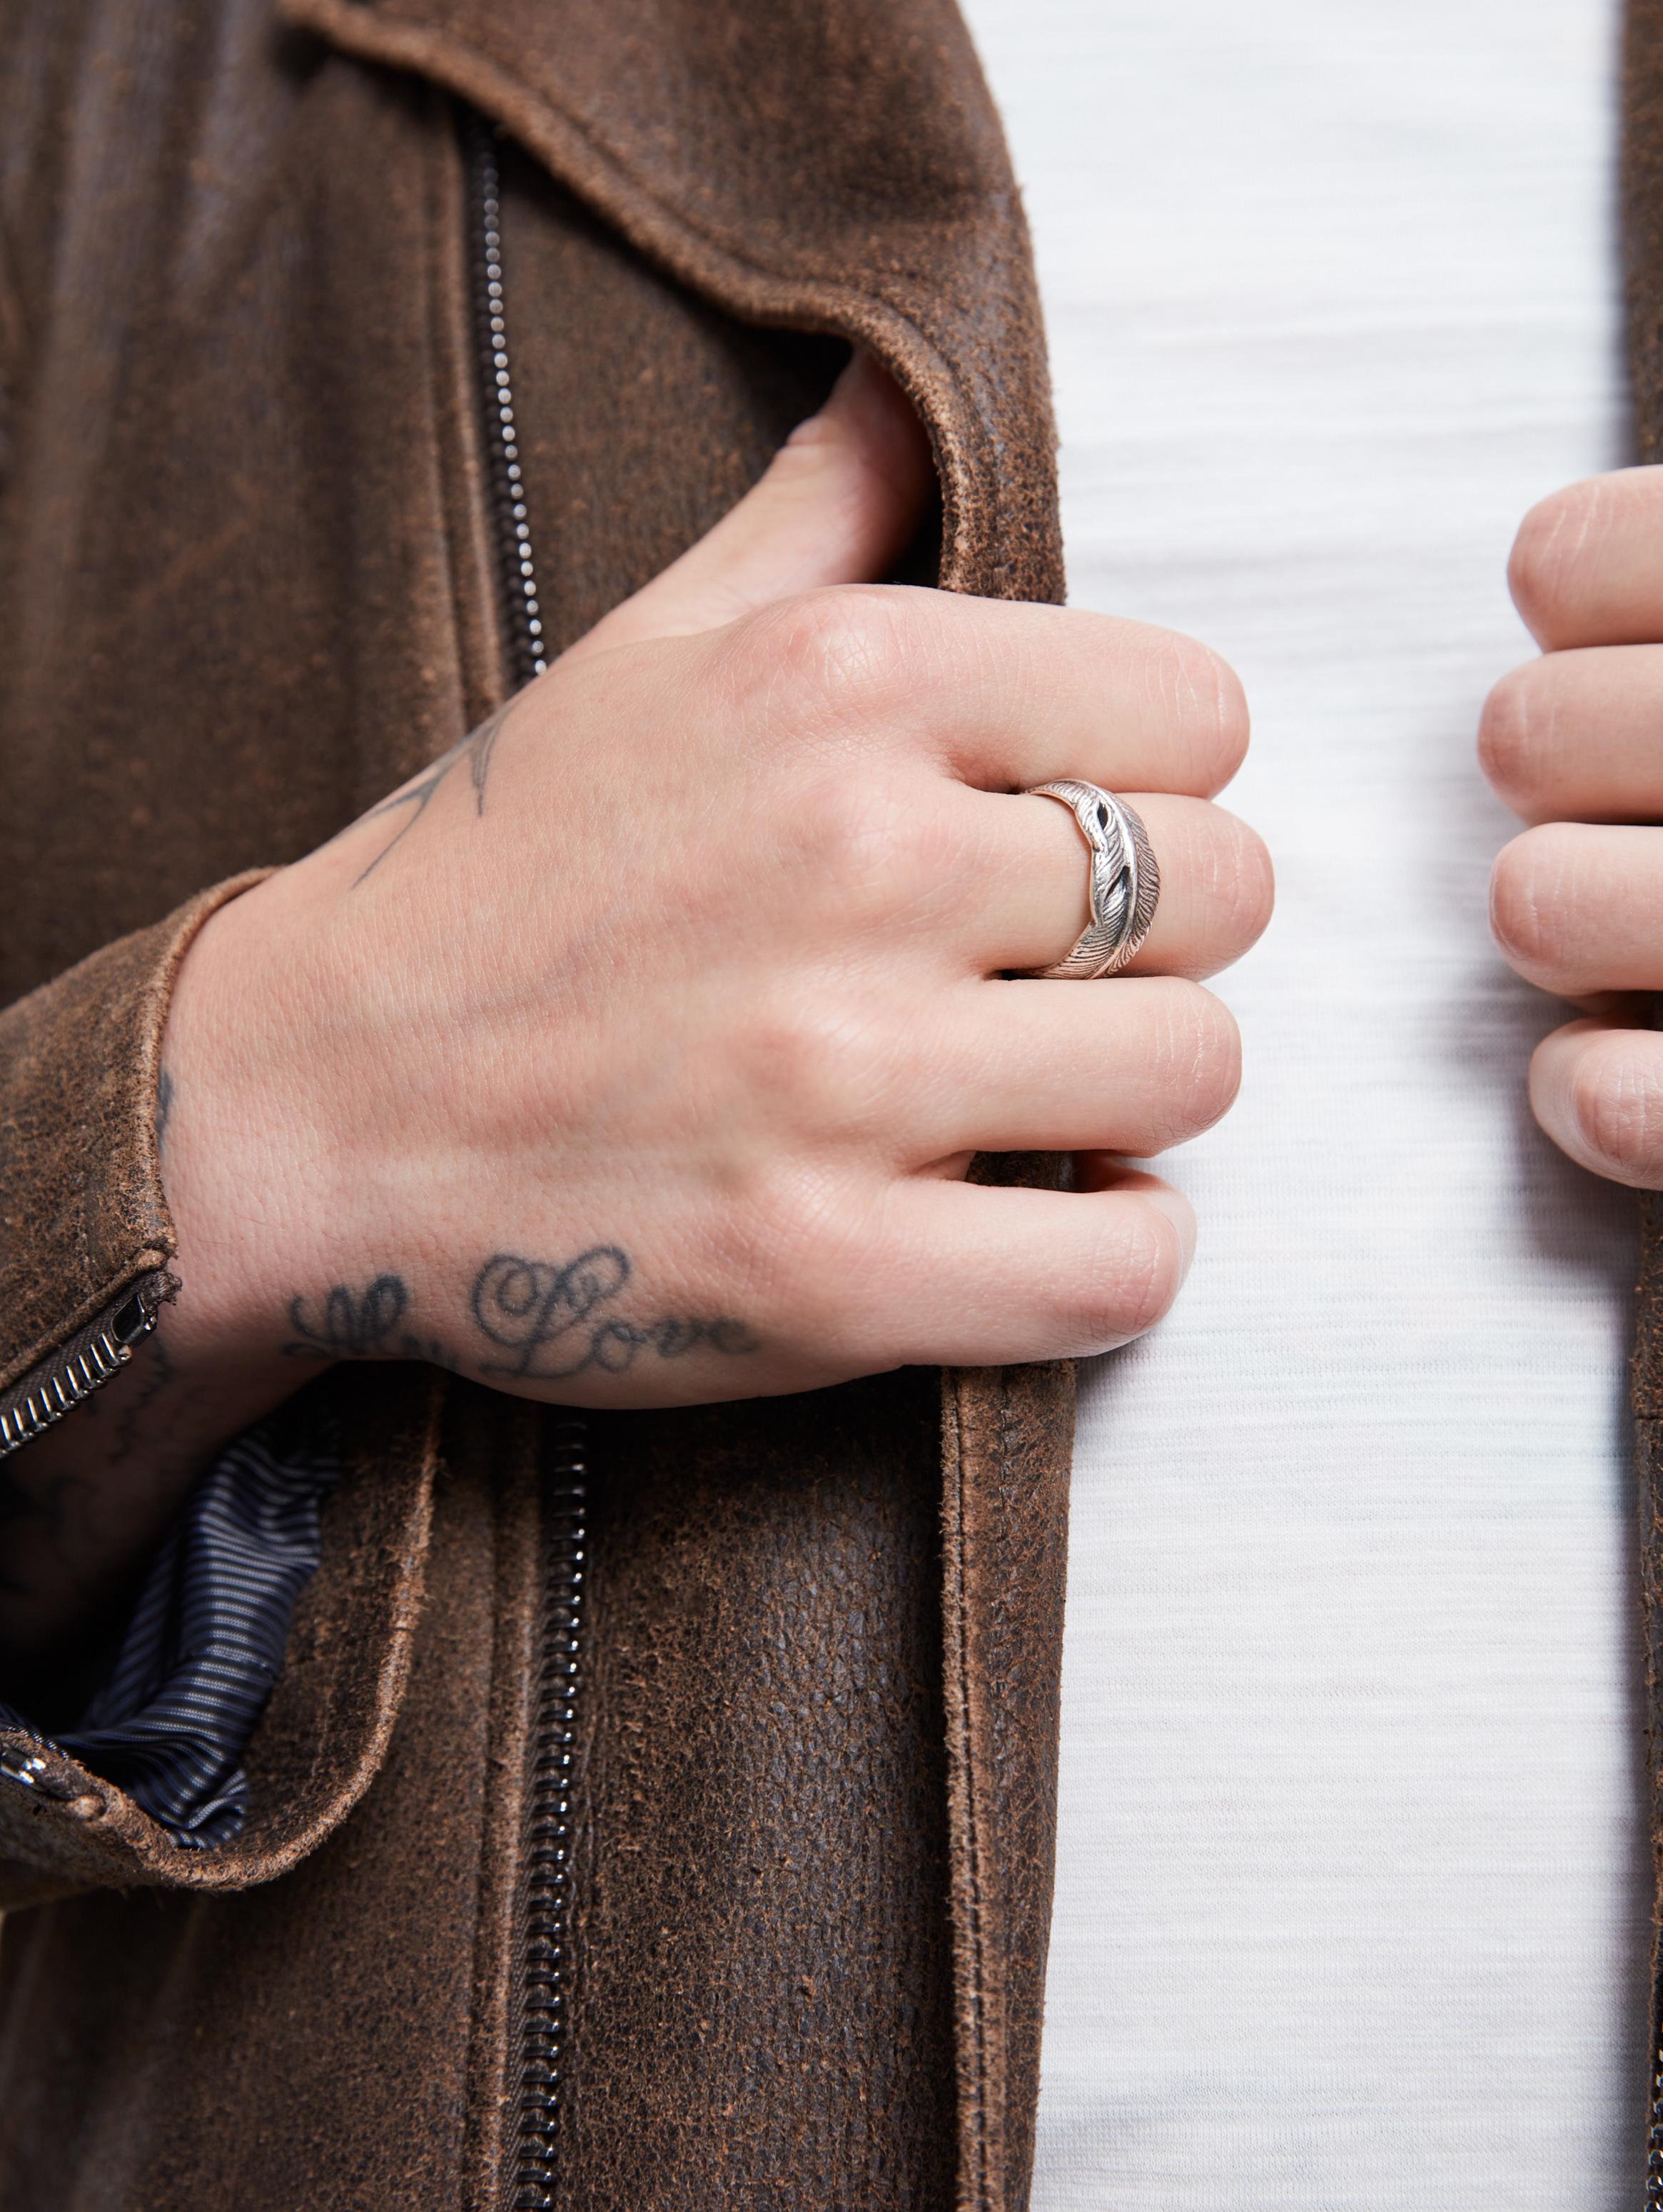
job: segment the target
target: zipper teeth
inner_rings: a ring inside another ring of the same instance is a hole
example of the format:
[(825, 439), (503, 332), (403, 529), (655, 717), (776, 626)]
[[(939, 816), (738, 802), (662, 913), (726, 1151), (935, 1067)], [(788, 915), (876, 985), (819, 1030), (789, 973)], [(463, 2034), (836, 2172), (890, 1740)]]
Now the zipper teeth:
[(42, 1379), (24, 1396), (0, 1411), (0, 1459), (34, 1440), (106, 1383), (133, 1358), (133, 1346), (155, 1328), (161, 1303), (147, 1304), (140, 1297), (129, 1297), (97, 1333), (74, 1353), (47, 1370)]
[(1654, 1967), (1650, 2118), (1645, 2203), (1648, 2212), (1657, 2212), (1663, 2205), (1663, 1951), (1659, 1951), (1659, 1966)]
[[(511, 2045), (519, 2074), (507, 2169), (509, 2212), (551, 2212), (556, 2204), (556, 2131), (567, 2049), (572, 1893), (573, 1790), (587, 1540), (587, 1423), (570, 1410), (551, 1421), (543, 1488), (544, 1541), (541, 1625), (516, 1921), (518, 1943)], [(463, 134), (476, 245), (475, 310), (482, 400), (510, 686), (516, 690), (544, 672), (547, 665), (510, 370), (501, 237), (500, 178), (494, 129), (476, 112), (463, 110)]]
[(492, 477), (492, 494), (500, 553), (499, 572), (510, 660), (518, 687), (543, 673), (547, 666), (543, 624), (521, 459), (508, 343), (500, 235), (500, 182), (495, 131), (480, 116), (470, 114), (466, 127), (476, 232), (480, 249), (476, 266), (475, 313), (480, 352), (485, 432)]
[(8, 1707), (5, 1711), (3, 1725), (9, 1735), (23, 1739), (33, 1750), (9, 1744), (0, 1748), (0, 1777), (27, 1788), (40, 1789), (49, 1765), (46, 1754), (63, 1756), (51, 1739), (40, 1733), (30, 1722)]
[(546, 1551), (535, 1735), (524, 1849), (518, 2024), (519, 2091), (512, 2168), (511, 2212), (551, 2212), (556, 2203), (556, 2136), (570, 1990), (570, 1948), (572, 1893), (573, 1792), (586, 1544), (586, 1429), (575, 1417), (557, 1425), (545, 1495)]

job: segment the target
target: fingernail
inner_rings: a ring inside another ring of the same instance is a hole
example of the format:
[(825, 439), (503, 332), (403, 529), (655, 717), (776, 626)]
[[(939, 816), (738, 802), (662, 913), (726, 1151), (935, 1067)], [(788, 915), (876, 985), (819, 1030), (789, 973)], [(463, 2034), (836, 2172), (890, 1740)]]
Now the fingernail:
[(1146, 1190), (1142, 1194), (1148, 1202), (1163, 1212), (1173, 1224), (1179, 1234), (1182, 1253), (1183, 1276), (1186, 1279), (1196, 1251), (1197, 1222), (1193, 1208), (1183, 1194), (1173, 1188)]

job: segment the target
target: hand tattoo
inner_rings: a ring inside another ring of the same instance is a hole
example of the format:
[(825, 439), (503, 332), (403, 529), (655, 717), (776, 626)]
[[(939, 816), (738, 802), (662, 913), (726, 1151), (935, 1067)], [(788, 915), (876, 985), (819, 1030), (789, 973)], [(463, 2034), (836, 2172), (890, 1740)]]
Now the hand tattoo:
[(758, 1340), (738, 1320), (667, 1316), (643, 1324), (600, 1312), (626, 1286), (633, 1270), (627, 1255), (615, 1246), (595, 1246), (564, 1265), (501, 1254), (488, 1261), (475, 1279), (471, 1301), (473, 1319), (482, 1335), (515, 1357), (483, 1364), (481, 1373), (524, 1379), (562, 1380), (592, 1368), (615, 1374), (628, 1370), (644, 1350), (665, 1360), (678, 1359), (703, 1346), (731, 1357), (758, 1350)]
[(520, 695), (516, 694), (504, 703), (471, 734), (464, 747), (470, 763), (470, 779), (475, 793), (477, 815), (484, 816), (486, 787), (496, 744), (506, 725)]
[(496, 710), (484, 723), (442, 755), (421, 775), (361, 817), (369, 821), (405, 808), (413, 810), (392, 838), (356, 878), (355, 884), (362, 884), (413, 827), (453, 769), (465, 757), (468, 761), (478, 814), (483, 815), (487, 783), (495, 745), (521, 696), (516, 694)]
[(402, 1347), (394, 1337), (410, 1304), (407, 1288), (400, 1276), (385, 1273), (358, 1293), (340, 1284), (329, 1290), (315, 1322), (308, 1316), (306, 1298), (298, 1295), (291, 1300), (288, 1316), (295, 1337), (283, 1347), (287, 1356), (333, 1360), (346, 1358), (399, 1357)]
[(317, 1302), (297, 1294), (288, 1309), (292, 1337), (283, 1348), (289, 1357), (331, 1361), (350, 1358), (419, 1359), (460, 1372), (521, 1380), (560, 1381), (589, 1370), (622, 1375), (644, 1354), (672, 1362), (704, 1348), (728, 1358), (742, 1356), (761, 1348), (747, 1325), (733, 1318), (667, 1316), (637, 1322), (608, 1310), (634, 1273), (628, 1255), (616, 1246), (595, 1246), (565, 1263), (533, 1261), (504, 1253), (492, 1256), (476, 1275), (469, 1304), (473, 1325), (487, 1343), (512, 1356), (467, 1364), (441, 1340), (423, 1335), (409, 1326), (412, 1297), (402, 1276), (385, 1272), (360, 1290), (337, 1284)]

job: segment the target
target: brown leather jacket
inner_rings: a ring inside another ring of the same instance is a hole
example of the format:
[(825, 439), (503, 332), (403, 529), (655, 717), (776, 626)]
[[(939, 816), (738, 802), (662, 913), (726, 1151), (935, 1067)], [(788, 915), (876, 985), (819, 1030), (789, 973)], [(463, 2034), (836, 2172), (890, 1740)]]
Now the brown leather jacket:
[[(0, 0), (0, 1422), (27, 1425), (43, 1391), (96, 1371), (157, 1293), (172, 1246), (154, 1139), (155, 1050), (173, 967), (195, 926), (244, 872), (302, 854), (477, 721), (518, 674), (502, 595), (470, 295), (475, 271), (458, 104), (506, 126), (504, 229), (521, 430), (551, 629), (569, 639), (661, 567), (741, 493), (858, 337), (888, 361), (929, 421), (942, 486), (939, 580), (950, 589), (1054, 598), (1061, 589), (1044, 361), (1024, 235), (995, 120), (950, 0)], [(14, 1908), (0, 1950), (0, 2202), (21, 2212), (423, 2208), (935, 2208), (1012, 2212), (1026, 2200), (1049, 1891), (1069, 1385), (1060, 1370), (893, 1377), (797, 1401), (589, 1419), (580, 1441), (560, 1419), (414, 1369), (339, 1370), (331, 1384), (352, 1463), (252, 1759), (253, 1817), (218, 1851), (180, 1852), (119, 1790), (0, 1733), (0, 1895)], [(1637, 0), (1629, 41), (1629, 236), (1642, 448), (1663, 454), (1663, 0)], [(1649, 1239), (1636, 1382), (1653, 1685), (1663, 1663), (1656, 1480), (1663, 1479), (1663, 1219)]]
[[(1049, 599), (1062, 592), (1046, 378), (1026, 245), (997, 125), (952, 0), (0, 0), (0, 350), (7, 458), (0, 538), (0, 1433), (27, 1431), (54, 1391), (94, 1380), (161, 1291), (173, 1243), (155, 1143), (156, 1050), (172, 972), (195, 927), (248, 871), (300, 855), (478, 720), (520, 674), (505, 615), (472, 298), (478, 249), (458, 131), (466, 108), (505, 127), (503, 245), (529, 503), (553, 639), (575, 637), (714, 522), (825, 390), (850, 338), (886, 359), (928, 420), (941, 480), (939, 580), (949, 589)], [(1070, 1377), (1063, 1369), (899, 1376), (795, 1401), (567, 1422), (417, 1367), (339, 1370), (331, 1382), (351, 1464), (250, 1763), (254, 1812), (234, 1843), (182, 1851), (116, 1789), (17, 1735), (0, 1735), (0, 1899), (14, 1908), (0, 1952), (0, 2203), (22, 2208), (324, 2208), (1017, 2207), (1026, 2198), (1048, 1908)]]

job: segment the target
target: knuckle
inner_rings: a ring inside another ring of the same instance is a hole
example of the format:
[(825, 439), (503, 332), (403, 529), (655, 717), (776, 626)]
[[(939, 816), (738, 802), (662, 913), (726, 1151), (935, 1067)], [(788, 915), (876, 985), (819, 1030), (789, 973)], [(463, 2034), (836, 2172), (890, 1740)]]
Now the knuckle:
[(1599, 527), (1605, 494), (1600, 480), (1593, 477), (1557, 490), (1530, 510), (1519, 528), (1508, 560), (1508, 580), (1515, 605), (1531, 629), (1540, 639), (1552, 633), (1575, 587), (1576, 575), (1584, 549)]
[(853, 1267), (849, 1224), (853, 1208), (844, 1180), (821, 1156), (771, 1151), (765, 1161), (750, 1163), (744, 1172), (730, 1178), (722, 1201), (706, 1224), (703, 1254), (705, 1267), (723, 1283), (737, 1286), (737, 1298), (773, 1328), (784, 1322), (791, 1331), (830, 1336), (848, 1304)]
[(887, 595), (876, 587), (835, 586), (800, 595), (756, 611), (736, 626), (730, 648), (737, 661), (741, 688), (773, 714), (783, 709), (797, 729), (819, 727), (836, 732), (864, 725), (883, 710), (904, 679), (906, 650), (900, 611)]
[(840, 775), (818, 781), (791, 810), (789, 837), (793, 848), (793, 872), (807, 902), (829, 914), (843, 929), (887, 920), (917, 900), (941, 869), (941, 841), (927, 806), (917, 793), (905, 791), (883, 775), (869, 774), (859, 776)]
[(804, 1155), (776, 1163), (758, 1177), (740, 1214), (748, 1279), (760, 1285), (763, 1304), (794, 1337), (845, 1353), (860, 1347), (883, 1350), (871, 1323), (875, 1285), (881, 1274), (885, 1242), (881, 1218), (867, 1178), (820, 1156)]
[(828, 1277), (827, 1252), (832, 1242), (835, 1208), (830, 1180), (803, 1158), (773, 1161), (756, 1176), (740, 1216), (748, 1225), (745, 1235), (753, 1254), (764, 1255), (767, 1274), (794, 1303), (815, 1291), (824, 1296)]
[(734, 1069), (748, 1104), (748, 1118), (769, 1127), (851, 1130), (882, 1112), (885, 1088), (881, 1055), (867, 1014), (859, 1003), (844, 1002), (825, 990), (813, 990), (789, 999), (749, 1006), (730, 1044)]
[(1566, 910), (1574, 893), (1573, 866), (1562, 825), (1552, 824), (1528, 830), (1502, 848), (1493, 866), (1490, 891), (1490, 921), (1495, 940), (1510, 961), (1525, 972), (1550, 970), (1563, 947)]
[(1538, 663), (1509, 672), (1491, 689), (1481, 710), (1477, 742), (1479, 763), (1490, 785), (1518, 811), (1526, 811), (1540, 777), (1534, 726), (1540, 723), (1540, 713), (1533, 711), (1532, 695)]

